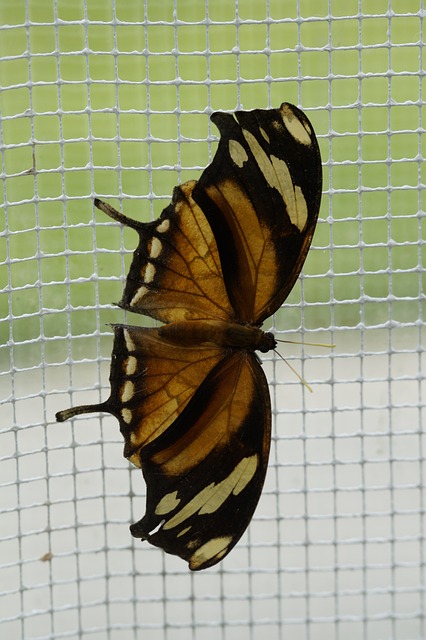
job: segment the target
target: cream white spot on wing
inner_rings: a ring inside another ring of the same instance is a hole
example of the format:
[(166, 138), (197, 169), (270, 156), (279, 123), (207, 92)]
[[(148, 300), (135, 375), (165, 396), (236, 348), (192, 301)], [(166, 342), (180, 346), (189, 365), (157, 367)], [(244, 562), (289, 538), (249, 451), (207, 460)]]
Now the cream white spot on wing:
[(130, 424), (130, 423), (132, 419), (132, 413), (130, 409), (126, 408), (122, 408), (121, 411), (121, 416), (123, 420), (126, 424)]
[(263, 149), (254, 135), (246, 129), (242, 129), (242, 132), (261, 171), (268, 183), (272, 186), (276, 186), (277, 179), (274, 173), (274, 171), (267, 153)]
[(237, 166), (241, 168), (248, 159), (248, 156), (243, 146), (236, 140), (230, 138), (229, 143), (229, 152), (231, 158)]
[(160, 501), (155, 509), (155, 515), (164, 515), (175, 509), (179, 504), (181, 500), (177, 496), (177, 491), (173, 492), (165, 495)]
[(156, 227), (156, 231), (159, 233), (164, 233), (168, 231), (170, 227), (170, 221), (169, 219), (165, 219)]
[(296, 207), (298, 219), (296, 226), (302, 231), (306, 224), (308, 217), (308, 209), (306, 201), (300, 186), (296, 185), (294, 187), (296, 203)]
[(293, 184), (288, 167), (284, 161), (273, 156), (268, 156), (254, 136), (248, 131), (243, 129), (243, 133), (248, 143), (259, 168), (268, 184), (279, 192), (288, 210), (290, 210), (289, 215), (293, 223), (296, 224), (297, 216), (295, 208), (295, 198)]
[(154, 280), (156, 270), (155, 265), (149, 262), (148, 262), (145, 269), (144, 280), (145, 283), (150, 283)]
[(238, 495), (245, 487), (252, 478), (257, 468), (257, 454), (240, 461), (229, 476), (215, 486), (213, 491), (208, 499), (199, 510), (199, 514), (212, 513), (218, 509), (231, 494)]
[(146, 286), (141, 286), (136, 292), (132, 299), (129, 306), (133, 306), (137, 304), (146, 294), (149, 290)]
[(150, 531), (149, 530), (149, 535), (151, 536), (157, 533), (162, 527), (165, 521), (164, 522), (164, 518), (163, 520)]
[(259, 127), (259, 131), (267, 143), (270, 143), (270, 141), (269, 137), (262, 127)]
[(274, 173), (277, 177), (278, 182), (275, 186), (280, 193), (285, 203), (291, 222), (301, 231), (305, 228), (308, 215), (306, 201), (299, 186), (294, 185), (287, 165), (284, 160), (271, 155), (271, 161), (274, 168)]
[(135, 345), (128, 331), (129, 330), (124, 329), (123, 332), (127, 350), (130, 352), (135, 351), (136, 349)]
[[(243, 129), (243, 134), (249, 145), (255, 159), (263, 175), (270, 186), (278, 190), (286, 206), (288, 214), (292, 223), (301, 231), (304, 229), (307, 221), (307, 211), (306, 202), (303, 197), (300, 187), (297, 187), (298, 191), (298, 196), (295, 192), (296, 188), (293, 184), (289, 170), (285, 161), (274, 156), (269, 157), (251, 132)], [(300, 211), (297, 205), (300, 204)]]
[(284, 124), (287, 130), (296, 141), (306, 146), (310, 146), (312, 144), (311, 133), (311, 129), (308, 124), (301, 121), (287, 103), (281, 110), (281, 116)]
[(221, 506), (231, 494), (238, 495), (250, 481), (254, 475), (258, 465), (258, 457), (255, 453), (254, 455), (241, 460), (228, 477), (218, 483), (212, 483), (203, 489), (179, 511), (169, 520), (164, 524), (164, 529), (170, 529), (181, 524), (187, 519), (199, 511), (199, 515), (212, 513), (219, 509)]
[(211, 561), (213, 559), (220, 560), (227, 552), (228, 548), (232, 541), (232, 536), (224, 536), (211, 539), (196, 550), (189, 560), (189, 566), (191, 570), (195, 570), (207, 562)]
[(129, 376), (133, 376), (136, 371), (137, 365), (137, 361), (135, 357), (133, 356), (128, 356), (126, 360), (125, 361), (125, 367), (124, 365), (126, 375)]
[(254, 475), (256, 471), (258, 464), (258, 457), (256, 454), (252, 456), (244, 459), (236, 467), (235, 471), (241, 471), (241, 475), (238, 481), (232, 490), (233, 495), (238, 495), (247, 485)]
[(161, 252), (162, 248), (162, 243), (160, 239), (156, 237), (153, 237), (151, 243), (150, 251), (149, 256), (153, 259), (158, 258)]
[(120, 392), (120, 396), (121, 402), (125, 403), (132, 399), (132, 398), (134, 394), (134, 385), (132, 381), (127, 380), (122, 387)]

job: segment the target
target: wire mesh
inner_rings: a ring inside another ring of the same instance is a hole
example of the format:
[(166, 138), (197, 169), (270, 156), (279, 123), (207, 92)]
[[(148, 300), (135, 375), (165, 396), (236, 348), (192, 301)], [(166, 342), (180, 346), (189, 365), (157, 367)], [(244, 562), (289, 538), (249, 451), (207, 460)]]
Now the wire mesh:
[[(423, 5), (422, 1), (241, 0), (237, 2), (180, 0), (159, 2), (26, 0), (0, 3), (0, 130), (2, 210), (0, 236), (1, 540), (0, 563), (0, 628), (4, 637), (29, 640), (52, 638), (189, 639), (279, 638), (416, 639), (425, 638), (425, 444), (422, 429), (424, 384), (423, 313), (424, 204)], [(264, 494), (248, 531), (233, 552), (219, 565), (200, 574), (189, 574), (185, 563), (131, 537), (127, 526), (143, 515), (145, 488), (140, 474), (120, 455), (121, 439), (115, 419), (102, 416), (85, 417), (63, 425), (53, 423), (57, 409), (107, 398), (112, 323), (123, 320), (123, 313), (112, 304), (119, 300), (136, 237), (92, 208), (95, 194), (137, 219), (157, 218), (176, 184), (199, 176), (214, 154), (218, 136), (208, 117), (213, 111), (275, 107), (285, 100), (303, 107), (315, 127), (323, 156), (324, 189), (320, 220), (303, 274), (283, 307), (271, 321), (280, 338), (335, 343), (336, 349), (282, 344), (280, 351), (314, 388), (311, 394), (274, 355), (264, 359), (273, 403), (273, 446)]]

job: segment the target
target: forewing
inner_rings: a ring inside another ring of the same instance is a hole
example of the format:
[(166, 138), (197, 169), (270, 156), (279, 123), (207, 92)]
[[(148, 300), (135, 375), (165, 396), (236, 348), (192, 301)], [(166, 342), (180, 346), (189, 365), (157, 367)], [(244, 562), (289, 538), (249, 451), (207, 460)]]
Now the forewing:
[(164, 322), (195, 319), (234, 319), (234, 314), (226, 292), (216, 243), (212, 230), (203, 213), (191, 197), (195, 181), (190, 181), (174, 189), (172, 202), (162, 213), (157, 222), (143, 223), (131, 220), (113, 210), (107, 205), (98, 201), (100, 208), (116, 219), (134, 228), (139, 233), (139, 244), (134, 254), (120, 305), (132, 311), (145, 314)]
[(250, 353), (230, 352), (206, 377), (197, 391), (173, 424), (158, 438), (141, 450), (142, 469), (147, 486), (147, 501), (145, 517), (131, 527), (132, 534), (188, 561), (191, 570), (200, 570), (216, 564), (233, 548), (248, 526), (261, 494), (267, 466), (270, 442), (271, 414), (269, 393), (266, 379), (256, 356)]
[(212, 120), (219, 129), (221, 137), (217, 152), (212, 163), (203, 173), (193, 192), (193, 197), (204, 213), (213, 231), (217, 243), (223, 275), (229, 298), (237, 316), (241, 321), (260, 324), (280, 306), (291, 290), (301, 269), (311, 242), (319, 211), (322, 183), (320, 152), (312, 126), (304, 114), (294, 106), (284, 103), (279, 109), (236, 112), (235, 116), (223, 113), (213, 113)]

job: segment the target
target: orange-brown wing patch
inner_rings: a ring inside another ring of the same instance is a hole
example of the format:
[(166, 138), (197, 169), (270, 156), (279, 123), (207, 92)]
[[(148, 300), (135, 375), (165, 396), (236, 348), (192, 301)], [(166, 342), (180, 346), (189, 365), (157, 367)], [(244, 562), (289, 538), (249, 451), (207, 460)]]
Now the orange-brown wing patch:
[(231, 351), (207, 376), (172, 426), (159, 437), (141, 450), (142, 468), (147, 485), (147, 504), (146, 513), (142, 520), (131, 527), (132, 534), (187, 560), (191, 569), (198, 570), (215, 564), (229, 552), (244, 532), (249, 523), (260, 496), (266, 472), (270, 441), (271, 416), (269, 394), (266, 380), (255, 354)]
[(254, 322), (261, 314), (261, 310), (270, 299), (279, 274), (279, 263), (274, 244), (271, 240), (271, 230), (262, 224), (247, 193), (237, 181), (228, 179), (216, 185), (209, 185), (206, 189), (206, 193), (212, 202), (226, 219), (226, 223), (231, 234), (235, 250), (233, 251), (234, 263), (234, 273), (239, 272), (239, 286), (234, 287), (232, 294), (234, 304), (240, 311), (239, 315), (245, 322)]
[(190, 181), (175, 189), (172, 202), (163, 212), (158, 221), (150, 223), (139, 223), (126, 218), (103, 204), (102, 209), (114, 217), (137, 230), (140, 238), (129, 272), (124, 293), (120, 305), (132, 311), (145, 314), (164, 322), (194, 319), (234, 319), (234, 314), (227, 295), (215, 239), (210, 226), (201, 210), (191, 196), (196, 181)]
[[(254, 389), (255, 380), (251, 366), (247, 366), (247, 360), (251, 363), (255, 356), (234, 352), (234, 354), (222, 359), (217, 366), (201, 384), (192, 400), (192, 404), (180, 418), (171, 431), (141, 452), (142, 460), (148, 457), (154, 463), (161, 466), (163, 472), (170, 476), (186, 473), (194, 466), (199, 464), (209, 456), (213, 450), (230, 450), (231, 444), (239, 441), (243, 436), (239, 432), (240, 426), (246, 419), (250, 410), (250, 398), (255, 396)], [(256, 369), (262, 370), (256, 361)], [(203, 401), (208, 396), (208, 402)]]
[(121, 431), (125, 440), (124, 456), (140, 467), (140, 454), (143, 449), (163, 436), (185, 408), (206, 376), (224, 356), (224, 349), (205, 347), (201, 345), (180, 347), (159, 337), (158, 330), (137, 327), (116, 325), (114, 329), (115, 333), (110, 379), (111, 387), (111, 397), (97, 410), (104, 410), (113, 414), (119, 419)]

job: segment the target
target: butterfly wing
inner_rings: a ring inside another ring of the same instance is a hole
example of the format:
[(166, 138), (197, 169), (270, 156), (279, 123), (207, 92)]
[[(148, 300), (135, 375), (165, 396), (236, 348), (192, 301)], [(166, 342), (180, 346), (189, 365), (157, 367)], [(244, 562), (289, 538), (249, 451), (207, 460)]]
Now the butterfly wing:
[(212, 120), (220, 130), (221, 137), (218, 149), (212, 163), (203, 173), (193, 192), (193, 197), (205, 215), (216, 239), (225, 284), (232, 307), (241, 321), (259, 325), (277, 310), (288, 295), (300, 272), (312, 239), (319, 211), (322, 183), (321, 160), (318, 144), (312, 126), (302, 111), (284, 102), (279, 109), (238, 112), (234, 115), (222, 113), (213, 113)]
[(111, 372), (111, 396), (102, 408), (117, 416), (126, 441), (125, 455), (141, 466), (147, 486), (147, 501), (145, 517), (131, 527), (132, 534), (188, 561), (190, 569), (197, 570), (211, 566), (224, 557), (237, 542), (249, 524), (261, 493), (267, 467), (270, 441), (271, 412), (268, 385), (255, 354), (207, 347), (182, 347), (166, 342), (158, 336), (158, 330), (115, 326), (114, 357)]
[(164, 322), (193, 319), (218, 318), (259, 325), (276, 311), (288, 295), (301, 270), (311, 242), (318, 216), (322, 183), (321, 162), (318, 144), (311, 124), (304, 114), (293, 105), (284, 102), (280, 109), (243, 111), (234, 115), (219, 112), (212, 115), (212, 120), (219, 128), (221, 139), (214, 159), (202, 174), (198, 182), (191, 181), (175, 188), (172, 202), (154, 223), (142, 223), (129, 219), (98, 200), (97, 206), (114, 218), (134, 228), (139, 234), (139, 244), (134, 255), (120, 305), (132, 311), (149, 315)]
[(192, 197), (192, 192), (196, 182), (190, 181), (174, 189), (172, 202), (162, 213), (157, 221), (146, 223), (137, 222), (116, 211), (108, 204), (95, 199), (95, 204), (111, 217), (135, 229), (139, 235), (139, 243), (133, 257), (120, 306), (137, 313), (143, 313), (163, 322), (183, 320), (212, 318), (221, 319), (234, 319), (235, 315), (228, 298), (225, 286), (216, 243), (212, 230), (203, 213)]
[(161, 329), (116, 325), (110, 376), (111, 394), (107, 401), (99, 405), (94, 405), (91, 410), (96, 411), (102, 410), (113, 414), (119, 421), (121, 431), (125, 441), (124, 456), (129, 459), (137, 466), (141, 467), (141, 451), (153, 442), (161, 439), (192, 399), (200, 384), (223, 357), (223, 349), (198, 344), (193, 346), (180, 347), (164, 339), (160, 334)]

